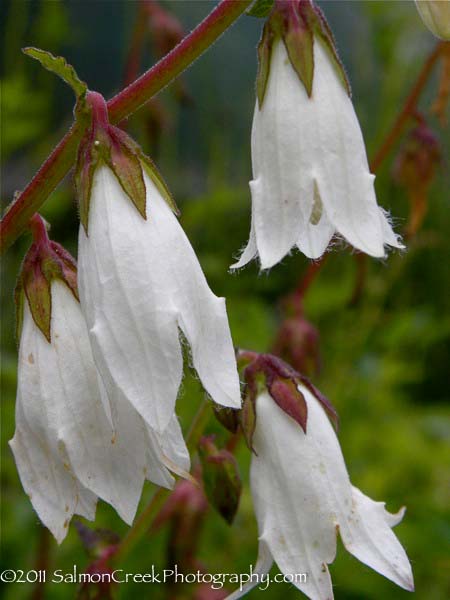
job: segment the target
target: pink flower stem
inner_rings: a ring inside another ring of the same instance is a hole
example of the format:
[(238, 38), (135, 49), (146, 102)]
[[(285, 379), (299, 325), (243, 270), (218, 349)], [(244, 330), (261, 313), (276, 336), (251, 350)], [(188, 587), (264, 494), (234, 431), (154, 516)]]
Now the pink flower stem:
[[(221, 36), (224, 31), (248, 8), (253, 0), (222, 0), (208, 16), (168, 54), (149, 70), (108, 102), (109, 119), (111, 123), (117, 123), (136, 111), (188, 67)], [(0, 254), (3, 254), (27, 227), (30, 219), (40, 208), (71, 168), (75, 160), (77, 148), (83, 134), (85, 125), (76, 122), (56, 147), (24, 190), (10, 205), (0, 224)]]

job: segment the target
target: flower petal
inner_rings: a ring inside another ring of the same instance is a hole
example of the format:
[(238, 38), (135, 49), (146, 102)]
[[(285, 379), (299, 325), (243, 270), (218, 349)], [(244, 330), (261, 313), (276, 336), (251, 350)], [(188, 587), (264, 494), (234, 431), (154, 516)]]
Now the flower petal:
[(164, 262), (164, 272), (159, 283), (159, 289), (166, 288), (166, 294), (171, 300), (177, 313), (179, 327), (183, 332), (191, 347), (193, 362), (204, 387), (216, 403), (229, 407), (241, 408), (241, 395), (234, 350), (229, 327), (224, 298), (218, 298), (211, 292), (194, 251), (189, 241), (170, 208), (158, 192), (149, 178), (144, 175), (148, 197), (148, 236), (158, 240)]
[(322, 409), (306, 390), (302, 388), (308, 407), (308, 423), (306, 436), (296, 422), (282, 411), (265, 392), (257, 398), (257, 417), (255, 434), (253, 439), (256, 456), (252, 456), (251, 477), (251, 487), (261, 537), (265, 540), (274, 559), (282, 572), (289, 575), (307, 573), (307, 583), (292, 582), (311, 598), (332, 598), (331, 580), (326, 565), (334, 560), (336, 549), (335, 516), (340, 504), (345, 502), (345, 495), (350, 496), (350, 485), (335, 437), (315, 435), (311, 432), (330, 425)]
[(345, 522), (340, 523), (340, 533), (346, 549), (362, 562), (394, 582), (401, 587), (410, 591), (414, 591), (413, 575), (407, 555), (391, 528), (401, 520), (405, 510), (400, 511), (396, 516), (386, 512), (384, 503), (375, 501), (364, 495), (358, 488), (352, 487), (352, 514)]
[[(258, 255), (258, 251), (256, 243), (255, 227), (254, 222), (254, 205), (252, 201), (252, 207), (251, 226), (249, 239), (247, 245), (242, 252), (239, 258), (240, 259), (229, 268), (236, 269), (241, 268), (249, 262)], [(250, 184), (251, 187), (251, 181)]]
[[(18, 386), (16, 405), (16, 428), (14, 437), (10, 442), (22, 483), (40, 519), (51, 531), (59, 543), (63, 540), (67, 533), (70, 520), (75, 512), (92, 519), (95, 513), (96, 496), (84, 488), (75, 475), (63, 440), (58, 440), (58, 412), (55, 406), (55, 391), (58, 397), (62, 391), (58, 377), (56, 353), (34, 322), (26, 302), (24, 308), (22, 333), (19, 351)], [(42, 377), (42, 370), (51, 377)]]
[(254, 574), (258, 576), (253, 578), (242, 586), (242, 589), (237, 590), (228, 596), (227, 596), (225, 600), (237, 600), (243, 596), (256, 586), (260, 584), (262, 576), (269, 574), (273, 564), (273, 559), (269, 549), (264, 539), (260, 539), (259, 544), (257, 562), (252, 572)]
[(370, 174), (361, 129), (351, 101), (334, 68), (326, 51), (320, 41), (316, 37), (314, 45), (314, 53), (315, 65), (313, 87), (313, 98), (305, 112), (303, 123), (306, 128), (313, 126), (317, 141), (311, 157), (314, 162), (321, 197), (328, 217), (340, 234), (344, 236), (354, 247), (373, 256), (384, 257), (384, 244), (390, 243), (395, 237), (388, 223), (382, 223), (381, 213), (377, 205), (374, 187), (374, 176)]
[(306, 94), (299, 94), (300, 83), (288, 60), (284, 44), (280, 41), (275, 43), (272, 53), (270, 74), (263, 104), (260, 110), (257, 102), (255, 107), (252, 131), (252, 152), (253, 180), (250, 184), (251, 188), (256, 240), (262, 268), (269, 268), (281, 260), (295, 244), (310, 214), (313, 201), (313, 176), (312, 165), (308, 157), (311, 140), (305, 133), (304, 123), (299, 119), (303, 105), (309, 103)]
[(18, 395), (16, 413), (16, 430), (13, 438), (9, 443), (13, 452), (22, 485), (42, 523), (48, 528), (59, 544), (66, 537), (71, 517), (76, 513), (92, 520), (95, 515), (96, 496), (82, 486), (71, 471), (67, 456), (62, 448), (57, 455), (49, 444), (47, 439), (36, 435), (35, 429), (27, 422), (21, 406), (21, 400)]
[[(139, 461), (138, 428), (140, 418), (136, 414), (132, 425), (133, 417), (122, 409), (117, 414), (116, 431), (114, 435), (103, 408), (99, 382), (92, 356), (87, 329), (79, 304), (65, 285), (57, 281), (52, 284), (52, 344), (46, 344), (41, 350), (37, 367), (45, 377), (41, 383), (47, 389), (52, 388), (51, 396), (47, 396), (48, 408), (54, 416), (58, 440), (65, 444), (74, 473), (81, 483), (114, 507), (125, 521), (130, 524), (134, 517), (141, 493), (144, 477)], [(47, 361), (48, 370), (42, 361)]]
[(108, 381), (107, 386), (108, 395), (113, 394), (110, 383), (117, 386), (150, 426), (162, 433), (171, 419), (182, 375), (182, 357), (177, 324), (177, 314), (173, 300), (162, 283), (166, 277), (166, 253), (171, 251), (165, 242), (164, 235), (153, 222), (150, 205), (146, 221), (132, 205), (108, 167), (98, 167), (94, 178), (89, 219), (89, 238), (81, 226), (79, 237), (79, 283), (81, 304), (90, 329), (91, 340), (95, 361), (104, 381)]
[(316, 181), (314, 181), (314, 202), (312, 212), (297, 241), (297, 246), (308, 258), (315, 259), (320, 258), (327, 248), (335, 232), (335, 228), (328, 218), (324, 209), (318, 186)]
[(240, 407), (239, 382), (224, 301), (214, 296), (209, 289), (194, 252), (173, 213), (148, 177), (144, 175), (147, 192), (147, 220), (143, 219), (130, 203), (110, 170), (101, 166), (96, 173), (91, 200), (89, 238), (80, 227), (80, 298), (90, 329), (94, 357), (103, 379), (118, 387), (154, 430), (162, 435), (172, 417), (182, 374), (182, 357), (178, 331), (179, 325), (191, 344), (194, 364), (206, 389), (218, 404)]

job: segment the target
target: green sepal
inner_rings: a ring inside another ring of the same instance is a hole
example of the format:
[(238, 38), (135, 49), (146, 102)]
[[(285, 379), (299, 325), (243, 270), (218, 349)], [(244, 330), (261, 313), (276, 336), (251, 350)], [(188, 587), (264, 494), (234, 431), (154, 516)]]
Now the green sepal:
[(22, 49), (23, 53), (36, 60), (47, 70), (57, 75), (72, 88), (77, 98), (78, 99), (86, 95), (88, 88), (86, 83), (79, 78), (73, 66), (67, 63), (66, 59), (63, 57), (56, 57), (49, 52), (35, 47), (27, 47)]
[(314, 69), (314, 57), (313, 48), (314, 40), (312, 31), (304, 25), (300, 18), (295, 24), (289, 19), (283, 39), (288, 56), (291, 64), (304, 86), (309, 97), (311, 96), (312, 92)]
[(306, 401), (304, 396), (298, 388), (297, 382), (295, 380), (276, 377), (272, 383), (268, 387), (269, 394), (279, 407), (299, 424), (305, 434), (307, 431), (307, 421), (308, 413)]
[(151, 158), (142, 153), (141, 155), (142, 167), (171, 209), (176, 216), (180, 216), (180, 211), (171, 193), (160, 172)]
[(224, 449), (219, 450), (215, 445), (212, 437), (205, 437), (200, 440), (198, 448), (202, 467), (203, 480), (205, 493), (209, 501), (216, 510), (224, 519), (227, 523), (231, 525), (238, 509), (242, 486), (241, 480), (236, 460), (230, 452)]
[(258, 68), (256, 82), (256, 87), (259, 109), (261, 109), (265, 95), (270, 71), (270, 65), (273, 46), (275, 39), (275, 35), (269, 21), (267, 21), (264, 26), (261, 38), (257, 48), (258, 58)]
[(180, 212), (170, 191), (162, 175), (151, 158), (146, 155), (135, 141), (123, 131), (115, 128), (117, 134), (120, 135), (122, 143), (133, 153), (139, 158), (142, 168), (151, 180), (161, 195), (175, 214), (175, 215), (179, 216)]
[(301, 6), (305, 8), (305, 20), (314, 35), (314, 42), (323, 43), (331, 59), (337, 74), (348, 94), (351, 98), (351, 87), (342, 62), (339, 57), (333, 33), (321, 9), (317, 6), (308, 0), (301, 0)]
[(43, 260), (42, 270), (45, 276), (50, 282), (54, 279), (59, 279), (67, 286), (72, 293), (75, 299), (79, 302), (79, 297), (77, 281), (77, 267), (75, 259), (71, 255), (64, 247), (57, 243), (50, 240), (50, 247), (53, 255)]
[(19, 344), (22, 331), (24, 311), (24, 307), (25, 295), (22, 283), (19, 278), (14, 291), (15, 313), (15, 321), (16, 325), (15, 329), (16, 343)]
[(49, 343), (51, 342), (51, 311), (52, 307), (51, 288), (51, 284), (44, 275), (39, 265), (35, 265), (30, 270), (24, 273), (24, 278), (23, 282), (25, 294), (27, 299), (32, 317), (36, 325), (41, 331)]
[(270, 73), (270, 64), (274, 45), (279, 39), (283, 40), (289, 60), (293, 68), (310, 98), (312, 94), (314, 71), (314, 43), (323, 43), (333, 65), (349, 96), (351, 96), (351, 89), (343, 65), (339, 59), (333, 34), (321, 10), (310, 0), (280, 0), (275, 5), (264, 26), (262, 35), (258, 48), (257, 96), (260, 110), (261, 109), (265, 94)]
[(110, 150), (108, 165), (114, 173), (122, 188), (145, 221), (146, 218), (146, 189), (143, 175), (141, 162), (137, 155), (132, 152), (123, 144), (116, 144), (113, 140)]
[(228, 407), (224, 407), (213, 402), (212, 405), (213, 411), (217, 421), (226, 429), (233, 434), (237, 433), (239, 426), (239, 409), (235, 409)]
[(93, 123), (80, 144), (74, 176), (79, 208), (80, 221), (88, 236), (88, 228), (90, 204), (94, 176), (96, 168), (102, 163), (108, 166), (114, 174), (123, 190), (143, 218), (147, 219), (147, 193), (144, 178), (144, 170), (175, 214), (179, 216), (179, 211), (160, 173), (150, 158), (145, 155), (139, 145), (124, 131), (108, 124)]
[(90, 145), (90, 136), (86, 135), (81, 142), (79, 148), (77, 162), (74, 174), (74, 180), (78, 203), (79, 215), (80, 221), (85, 231), (88, 236), (88, 224), (89, 218), (90, 200), (92, 189), (94, 173), (98, 162), (94, 157)]
[(247, 446), (249, 450), (256, 454), (256, 453), (253, 447), (253, 438), (256, 425), (256, 399), (250, 392), (244, 399), (241, 411), (240, 412), (240, 425)]
[(268, 16), (271, 11), (273, 7), (274, 0), (256, 0), (252, 5), (246, 12), (247, 15), (259, 18), (264, 18)]
[(41, 331), (49, 343), (51, 342), (51, 322), (52, 308), (51, 285), (54, 280), (58, 279), (66, 285), (72, 293), (75, 299), (79, 301), (77, 282), (77, 272), (75, 260), (62, 246), (52, 241), (47, 238), (34, 241), (24, 259), (15, 289), (16, 317), (16, 331), (17, 339), (19, 343), (23, 324), (24, 303), (26, 298), (34, 322)]

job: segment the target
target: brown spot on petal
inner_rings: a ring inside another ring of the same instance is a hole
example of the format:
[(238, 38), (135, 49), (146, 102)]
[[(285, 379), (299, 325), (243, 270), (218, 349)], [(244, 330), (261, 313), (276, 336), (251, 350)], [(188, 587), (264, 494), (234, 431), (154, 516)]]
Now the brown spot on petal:
[(65, 507), (65, 512), (68, 512), (69, 510), (69, 505), (66, 504)]
[(30, 353), (28, 357), (28, 361), (30, 364), (34, 364), (35, 360), (34, 362), (34, 357), (32, 353)]
[(66, 519), (64, 522), (63, 527), (66, 528), (68, 527), (69, 523), (69, 519)]

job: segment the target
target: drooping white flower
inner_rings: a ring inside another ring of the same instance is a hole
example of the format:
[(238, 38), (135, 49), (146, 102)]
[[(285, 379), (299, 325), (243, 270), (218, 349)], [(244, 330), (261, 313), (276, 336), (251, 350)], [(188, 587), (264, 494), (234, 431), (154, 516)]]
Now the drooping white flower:
[(444, 40), (450, 40), (450, 4), (449, 0), (415, 0), (418, 11), (423, 21), (427, 27), (435, 36)]
[[(251, 142), (253, 179), (250, 183), (252, 202), (252, 222), (249, 242), (234, 268), (241, 267), (258, 255), (263, 269), (272, 267), (296, 246), (309, 258), (318, 259), (325, 251), (334, 235), (338, 234), (359, 250), (375, 257), (385, 256), (384, 245), (400, 248), (401, 244), (392, 230), (385, 212), (377, 204), (374, 187), (374, 177), (369, 170), (362, 133), (347, 89), (329, 47), (320, 36), (311, 34), (306, 40), (312, 56), (308, 58), (304, 41), (301, 46), (290, 29), (284, 36), (264, 33), (262, 40), (259, 94), (254, 113)], [(313, 10), (308, 2), (287, 2), (288, 16), (284, 16), (283, 23), (300, 18), (295, 8)], [(308, 71), (308, 81), (304, 84), (299, 75), (300, 66)], [(307, 36), (303, 27), (295, 35)], [(312, 77), (311, 92), (306, 88)], [(309, 69), (303, 66), (309, 60)]]
[[(267, 392), (260, 393), (256, 401), (256, 426), (253, 436), (254, 454), (252, 458), (250, 479), (259, 532), (259, 554), (255, 572), (268, 574), (274, 560), (284, 575), (307, 574), (307, 582), (291, 580), (305, 595), (314, 600), (329, 600), (333, 598), (332, 584), (327, 565), (333, 562), (336, 554), (336, 537), (338, 532), (346, 549), (362, 562), (407, 590), (413, 590), (413, 579), (410, 565), (405, 552), (391, 528), (400, 522), (404, 513), (404, 507), (396, 514), (387, 513), (383, 502), (375, 502), (351, 484), (337, 438), (322, 406), (306, 387), (299, 386), (307, 405), (307, 434), (296, 421), (285, 413)], [(235, 600), (258, 584), (253, 581), (228, 598)]]
[(147, 196), (147, 219), (143, 219), (126, 195), (112, 171), (105, 165), (97, 167), (94, 177), (90, 202), (88, 235), (80, 226), (79, 243), (79, 283), (81, 303), (88, 323), (95, 360), (108, 389), (109, 382), (121, 392), (156, 431), (163, 432), (172, 416), (182, 376), (183, 363), (179, 328), (190, 345), (194, 365), (206, 390), (219, 405), (240, 407), (239, 382), (224, 300), (215, 296), (209, 288), (195, 254), (176, 217), (149, 177), (144, 173)]
[(224, 300), (215, 296), (209, 288), (196, 256), (174, 213), (174, 204), (169, 192), (155, 166), (134, 141), (123, 131), (109, 124), (107, 107), (104, 98), (99, 93), (89, 92), (86, 100), (92, 111), (92, 126), (80, 145), (75, 176), (80, 210), (79, 255), (79, 285), (81, 304), (88, 326), (95, 361), (109, 394), (117, 393), (130, 402), (153, 430), (162, 436), (172, 417), (182, 377), (183, 363), (180, 330), (189, 343), (194, 366), (206, 390), (217, 404), (238, 409), (241, 405), (239, 379)]
[[(129, 525), (133, 520), (145, 478), (165, 487), (173, 487), (174, 479), (168, 469), (186, 472), (189, 468), (189, 456), (176, 417), (172, 418), (163, 440), (149, 428), (135, 410), (117, 394), (106, 401), (104, 389), (94, 364), (86, 324), (78, 302), (71, 289), (73, 269), (69, 268), (57, 275), (60, 250), (57, 245), (47, 240), (46, 254), (40, 262), (45, 274), (37, 280), (32, 279), (36, 269), (30, 269), (30, 277), (24, 274), (21, 306), (22, 320), (20, 340), (15, 434), (10, 443), (22, 483), (40, 519), (60, 543), (67, 533), (70, 520), (74, 513), (94, 519), (97, 496), (111, 504)], [(113, 408), (115, 429), (111, 425), (111, 418), (105, 411), (105, 406)], [(40, 317), (44, 313), (49, 327), (44, 326)], [(56, 261), (50, 266), (52, 258)]]

